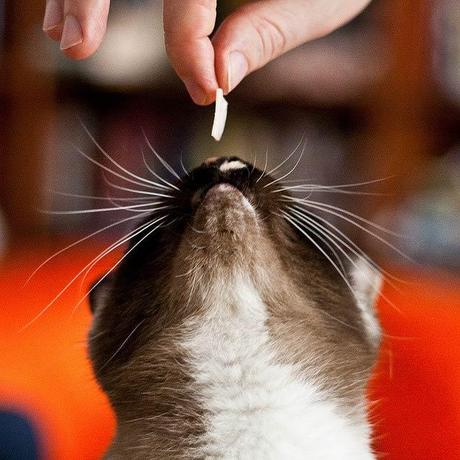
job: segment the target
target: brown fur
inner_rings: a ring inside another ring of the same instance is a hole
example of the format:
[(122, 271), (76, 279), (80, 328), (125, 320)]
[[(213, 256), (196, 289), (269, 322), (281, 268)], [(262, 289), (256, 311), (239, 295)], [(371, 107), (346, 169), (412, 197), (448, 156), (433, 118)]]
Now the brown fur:
[[(196, 396), (196, 385), (190, 375), (189, 356), (181, 344), (189, 332), (185, 325), (198, 322), (205, 313), (203, 301), (214, 279), (221, 279), (233, 272), (245, 272), (260, 292), (269, 314), (267, 325), (280, 361), (297, 365), (302, 376), (315, 376), (319, 386), (353, 414), (362, 415), (365, 385), (376, 356), (376, 349), (367, 338), (356, 301), (339, 275), (321, 253), (277, 213), (284, 207), (268, 184), (272, 179), (250, 166), (244, 171), (219, 172), (219, 166), (224, 159), (216, 159), (203, 165), (181, 183), (173, 201), (175, 208), (170, 211), (175, 223), (160, 229), (127, 256), (110, 281), (101, 286), (94, 302), (95, 318), (90, 337), (90, 353), (97, 378), (108, 395), (117, 417), (117, 434), (107, 458), (150, 459), (188, 459), (204, 431), (203, 410)], [(229, 183), (227, 193), (217, 195), (215, 184)], [(251, 203), (253, 210), (245, 205)]]

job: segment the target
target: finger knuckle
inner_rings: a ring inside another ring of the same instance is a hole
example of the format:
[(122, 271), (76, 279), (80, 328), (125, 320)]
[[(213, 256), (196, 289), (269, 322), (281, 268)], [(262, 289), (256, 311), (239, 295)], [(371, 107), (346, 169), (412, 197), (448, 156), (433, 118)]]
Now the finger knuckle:
[(271, 18), (263, 16), (254, 16), (252, 21), (255, 32), (260, 45), (262, 59), (266, 62), (272, 60), (286, 50), (288, 39), (284, 30), (276, 21)]

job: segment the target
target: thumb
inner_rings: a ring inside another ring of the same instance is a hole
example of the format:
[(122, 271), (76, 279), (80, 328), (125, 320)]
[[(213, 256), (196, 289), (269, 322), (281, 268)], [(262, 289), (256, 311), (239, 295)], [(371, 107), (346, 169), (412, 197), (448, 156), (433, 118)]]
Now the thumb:
[(219, 84), (227, 93), (234, 89), (245, 76), (286, 52), (306, 42), (325, 35), (334, 30), (355, 16), (368, 4), (370, 0), (261, 0), (243, 6), (230, 15), (222, 24), (216, 33), (213, 39), (216, 73)]

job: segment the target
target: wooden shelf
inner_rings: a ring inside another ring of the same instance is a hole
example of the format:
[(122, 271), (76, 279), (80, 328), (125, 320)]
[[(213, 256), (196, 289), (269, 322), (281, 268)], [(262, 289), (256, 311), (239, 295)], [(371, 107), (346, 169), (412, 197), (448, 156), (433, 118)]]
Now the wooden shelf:
[(3, 71), (3, 96), (6, 102), (5, 113), (5, 133), (4, 148), (1, 156), (2, 180), (0, 184), (3, 207), (10, 225), (12, 238), (22, 234), (37, 232), (44, 228), (43, 216), (37, 211), (41, 204), (41, 194), (47, 141), (54, 119), (54, 88), (53, 79), (42, 74), (30, 64), (31, 51), (27, 46), (29, 42), (23, 37), (29, 37), (35, 32), (43, 14), (43, 2), (36, 0), (30, 1), (18, 0), (7, 4), (7, 16), (4, 60), (2, 65)]

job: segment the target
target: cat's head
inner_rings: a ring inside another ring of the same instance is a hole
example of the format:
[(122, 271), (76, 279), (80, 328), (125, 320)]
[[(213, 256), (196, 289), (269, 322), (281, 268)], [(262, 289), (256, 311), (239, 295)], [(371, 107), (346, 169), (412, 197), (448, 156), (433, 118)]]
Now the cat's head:
[(380, 285), (379, 276), (363, 259), (342, 259), (331, 235), (332, 230), (313, 213), (302, 210), (274, 176), (236, 157), (211, 158), (175, 182), (151, 188), (152, 202), (145, 209), (144, 221), (131, 233), (129, 245), (120, 264), (92, 290), (91, 299), (94, 321), (89, 340), (91, 358), (97, 379), (108, 395), (118, 419), (120, 436), (153, 437), (169, 449), (176, 441), (179, 452), (181, 443), (198, 437), (205, 429), (203, 418), (204, 410), (196, 393), (195, 380), (190, 369), (190, 353), (182, 345), (197, 326), (219, 312), (219, 307), (237, 291), (237, 297), (249, 299), (247, 305), (234, 305), (235, 309), (248, 308), (244, 313), (249, 321), (253, 321), (250, 298), (255, 290), (266, 312), (259, 319), (279, 353), (278, 359), (296, 367), (302, 375), (314, 375), (319, 387), (346, 408), (362, 407), (364, 387), (375, 359), (379, 341), (379, 327), (373, 312), (374, 301)]

